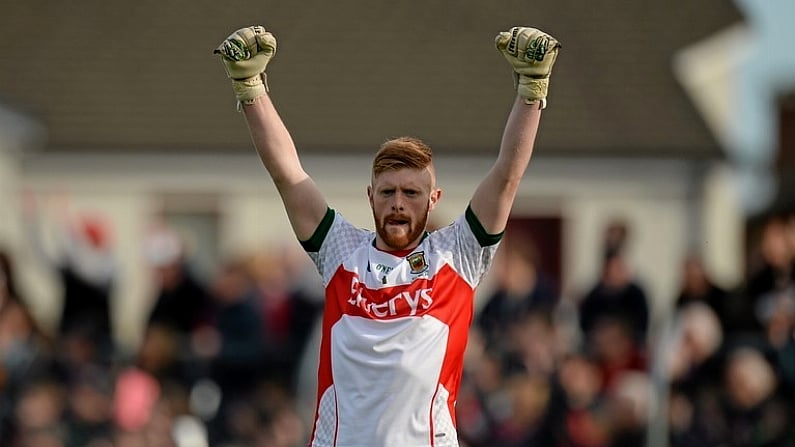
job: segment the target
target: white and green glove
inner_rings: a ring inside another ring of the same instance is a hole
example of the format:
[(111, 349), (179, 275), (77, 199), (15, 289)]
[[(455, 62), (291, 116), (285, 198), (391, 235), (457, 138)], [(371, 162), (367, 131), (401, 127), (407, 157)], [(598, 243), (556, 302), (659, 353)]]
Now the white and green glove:
[(250, 26), (236, 31), (228, 37), (214, 50), (214, 54), (221, 54), (221, 59), (228, 75), (232, 80), (233, 89), (238, 100), (238, 105), (253, 103), (255, 98), (267, 94), (267, 83), (265, 70), (270, 60), (275, 54), (277, 45), (275, 37), (261, 26)]
[(517, 93), (524, 98), (527, 104), (538, 104), (541, 109), (546, 108), (546, 98), (548, 89), (549, 77), (561, 46), (555, 38), (535, 28), (523, 27), (514, 27), (506, 32), (501, 32), (496, 36), (495, 43), (498, 49), (506, 58), (513, 68), (516, 78)]

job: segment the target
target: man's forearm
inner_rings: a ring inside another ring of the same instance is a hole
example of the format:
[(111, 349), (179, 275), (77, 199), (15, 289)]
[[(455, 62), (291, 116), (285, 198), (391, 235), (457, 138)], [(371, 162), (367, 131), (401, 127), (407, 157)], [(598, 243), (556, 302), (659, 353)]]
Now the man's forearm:
[(539, 126), (541, 111), (537, 104), (526, 104), (523, 98), (518, 96), (515, 100), (504, 130), (497, 160), (489, 172), (476, 190), (470, 204), (473, 211), (487, 231), (493, 234), (502, 232), (509, 216), (515, 196), (522, 178), (531, 158), (536, 134)]
[(259, 156), (278, 189), (295, 184), (305, 179), (307, 175), (301, 166), (295, 145), (290, 135), (268, 95), (264, 95), (257, 98), (252, 104), (243, 106), (243, 109), (253, 142)]
[(517, 96), (515, 100), (504, 129), (499, 152), (495, 167), (502, 181), (508, 184), (518, 183), (522, 178), (532, 156), (534, 145), (540, 122), (541, 110), (537, 104), (526, 104), (523, 98)]

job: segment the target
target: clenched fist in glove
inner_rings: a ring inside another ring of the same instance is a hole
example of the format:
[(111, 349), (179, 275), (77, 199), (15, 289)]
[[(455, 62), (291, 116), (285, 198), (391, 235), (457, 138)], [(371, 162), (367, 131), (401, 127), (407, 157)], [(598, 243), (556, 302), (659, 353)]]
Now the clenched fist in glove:
[(495, 42), (498, 50), (502, 53), (512, 66), (517, 79), (517, 91), (527, 104), (533, 104), (540, 103), (539, 108), (545, 109), (549, 78), (561, 45), (555, 38), (535, 28), (523, 27), (513, 27), (509, 31), (499, 33), (496, 37)]
[(236, 31), (228, 37), (213, 52), (220, 55), (228, 75), (232, 80), (233, 88), (239, 104), (252, 104), (254, 99), (265, 94), (267, 90), (265, 70), (269, 61), (275, 55), (277, 43), (275, 37), (261, 26), (250, 26)]

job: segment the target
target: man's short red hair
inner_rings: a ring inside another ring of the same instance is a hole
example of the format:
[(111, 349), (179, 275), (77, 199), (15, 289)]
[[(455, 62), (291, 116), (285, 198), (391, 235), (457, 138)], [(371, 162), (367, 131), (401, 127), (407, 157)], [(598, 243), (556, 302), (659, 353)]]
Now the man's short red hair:
[(401, 137), (389, 140), (382, 144), (374, 159), (372, 169), (372, 174), (374, 178), (384, 172), (389, 171), (403, 169), (424, 169), (432, 165), (432, 150), (427, 144), (418, 138), (410, 137)]

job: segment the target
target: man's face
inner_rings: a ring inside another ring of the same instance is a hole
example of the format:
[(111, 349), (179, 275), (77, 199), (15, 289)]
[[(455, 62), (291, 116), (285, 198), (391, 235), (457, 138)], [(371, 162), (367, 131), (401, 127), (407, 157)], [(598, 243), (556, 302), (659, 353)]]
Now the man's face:
[(373, 179), (372, 185), (367, 188), (368, 196), (373, 213), (377, 235), (376, 246), (380, 249), (393, 251), (413, 248), (420, 240), (426, 228), (429, 212), (434, 208), (440, 197), (441, 191), (435, 188), (433, 175), (429, 169), (401, 169), (399, 170), (383, 172)]

